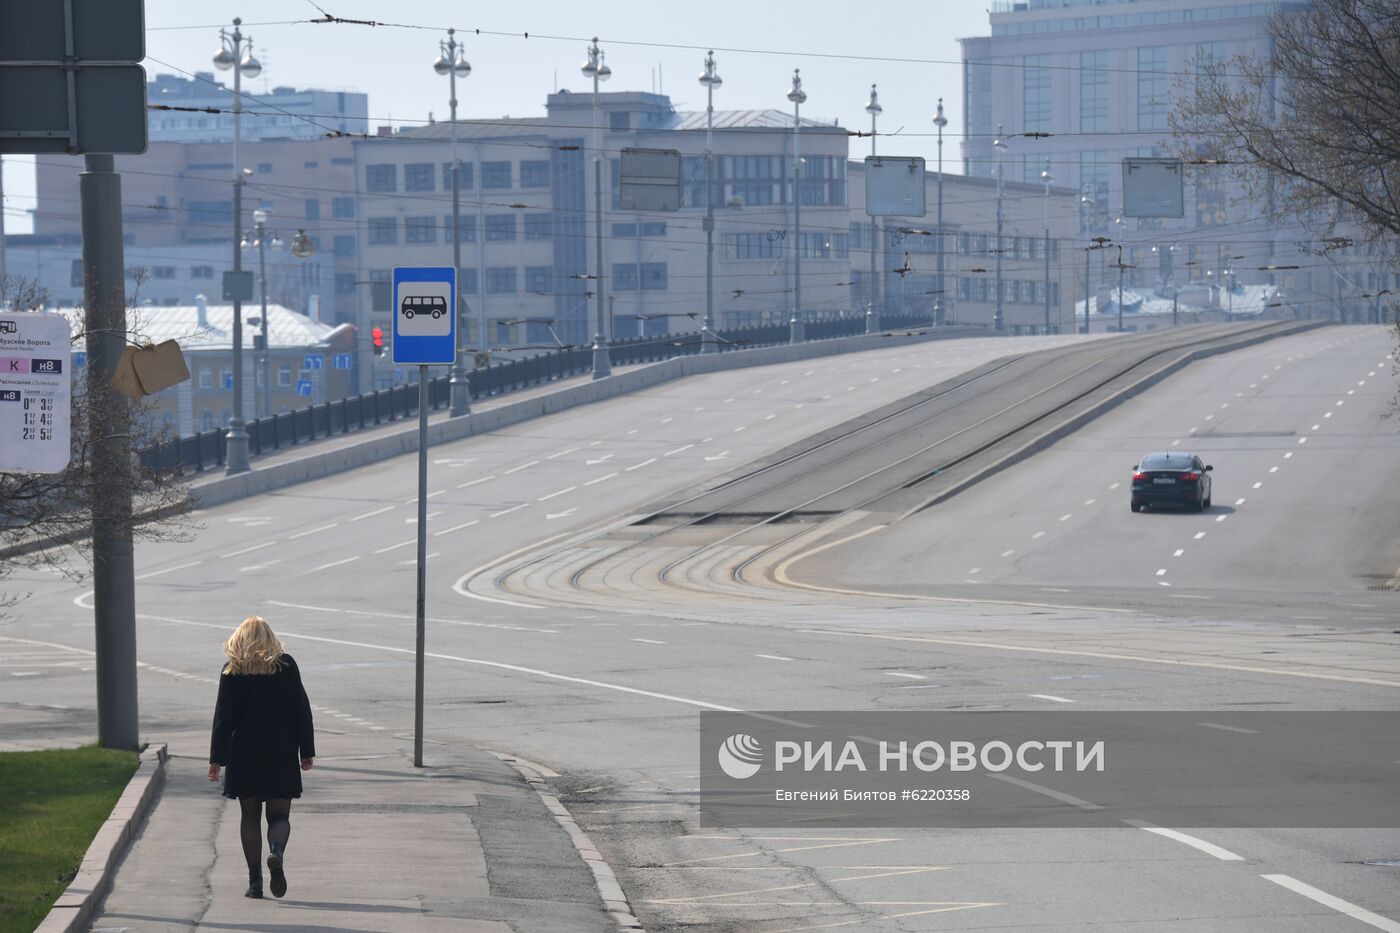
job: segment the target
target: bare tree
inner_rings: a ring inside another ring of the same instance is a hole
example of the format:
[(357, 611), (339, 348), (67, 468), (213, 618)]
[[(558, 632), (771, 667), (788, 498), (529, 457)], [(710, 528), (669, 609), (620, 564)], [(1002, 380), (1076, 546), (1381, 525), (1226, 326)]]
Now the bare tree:
[[(19, 568), (48, 568), (80, 580), (90, 568), (89, 536), (94, 516), (110, 509), (124, 515), (125, 511), (107, 493), (106, 480), (93, 466), (94, 438), (89, 427), (93, 413), (99, 416), (96, 423), (130, 430), (133, 451), (164, 439), (164, 431), (153, 428), (147, 404), (132, 402), (112, 392), (90, 393), (85, 380), (74, 383), (71, 461), (63, 471), (51, 474), (0, 472), (0, 587)], [(148, 540), (186, 540), (190, 528), (188, 486), (178, 480), (178, 471), (146, 467), (137, 459), (132, 466), (134, 497), (130, 522), (135, 537)], [(11, 312), (42, 311), (47, 297), (42, 288), (27, 280), (0, 275), (0, 309)], [(11, 589), (0, 589), (0, 611), (17, 603), (24, 595)], [(74, 334), (73, 343), (78, 346), (86, 335)]]
[[(1321, 239), (1333, 238), (1340, 224), (1371, 242), (1400, 235), (1400, 8), (1394, 0), (1316, 0), (1302, 12), (1276, 12), (1269, 26), (1271, 53), (1200, 62), (1172, 113), (1172, 127), (1187, 157), (1228, 162), (1260, 204), (1272, 204), (1278, 213), (1293, 212), (1305, 228)], [(1335, 245), (1351, 245), (1338, 237)]]

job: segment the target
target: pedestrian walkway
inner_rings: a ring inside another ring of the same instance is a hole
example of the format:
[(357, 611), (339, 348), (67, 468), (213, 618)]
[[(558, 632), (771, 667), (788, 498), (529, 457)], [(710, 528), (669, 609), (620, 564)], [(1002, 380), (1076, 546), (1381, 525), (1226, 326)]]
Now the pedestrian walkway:
[(170, 746), (165, 788), (114, 875), (111, 892), (90, 923), (91, 931), (217, 930), (262, 931), (460, 931), (464, 933), (513, 933), (616, 930), (594, 885), (593, 876), (569, 838), (536, 794), (513, 769), (482, 749), (431, 746), (425, 755), (429, 768), (413, 769), (401, 742), (386, 736), (343, 735), (318, 730), (316, 767), (304, 775), (305, 795), (293, 804), (286, 860), (288, 891), (284, 898), (246, 899), (247, 870), (239, 841), (239, 808), (207, 780), (207, 732), (158, 736)]

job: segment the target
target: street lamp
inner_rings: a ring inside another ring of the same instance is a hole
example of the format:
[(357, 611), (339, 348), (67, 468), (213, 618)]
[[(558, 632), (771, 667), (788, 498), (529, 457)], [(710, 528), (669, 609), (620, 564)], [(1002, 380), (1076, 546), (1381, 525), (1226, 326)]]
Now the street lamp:
[(937, 261), (938, 281), (934, 304), (935, 312), (935, 325), (944, 324), (943, 295), (946, 290), (944, 271), (945, 254), (943, 220), (943, 167), (942, 163), (943, 131), (948, 121), (944, 115), (943, 102), (941, 97), (938, 102), (936, 115), (933, 122), (937, 128), (938, 163), (937, 184)]
[(709, 51), (704, 62), (704, 70), (698, 80), (707, 90), (706, 171), (707, 175), (706, 194), (707, 205), (704, 226), (706, 237), (706, 308), (702, 329), (701, 354), (719, 352), (718, 339), (713, 335), (714, 321), (714, 210), (715, 202), (712, 134), (713, 124), (713, 91), (722, 85), (722, 78), (717, 74), (713, 51)]
[(598, 379), (610, 376), (610, 355), (606, 335), (604, 289), (604, 250), (602, 212), (602, 161), (599, 101), (599, 83), (610, 79), (611, 70), (605, 63), (605, 57), (595, 36), (587, 52), (587, 58), (581, 69), (583, 76), (592, 79), (593, 87), (592, 105), (596, 259), (595, 291), (596, 307), (596, 327), (593, 349), (593, 367), (592, 378)]
[(270, 235), (267, 226), (268, 212), (260, 208), (253, 211), (254, 226), (251, 235), (245, 235), (241, 243), (242, 248), (249, 249), (256, 247), (258, 251), (261, 313), (261, 331), (260, 364), (263, 388), (261, 395), (261, 404), (256, 407), (260, 417), (270, 414), (271, 387), (269, 365), (269, 330), (265, 257), (266, 246), (271, 245), (273, 249), (280, 249), (283, 243), (274, 230)]
[[(875, 307), (875, 284), (877, 276), (877, 253), (876, 249), (878, 228), (878, 219), (872, 214), (870, 218), (870, 275), (868, 308), (866, 318), (866, 334), (874, 333), (879, 330), (879, 319)], [(872, 169), (876, 151), (876, 131), (877, 119), (883, 109), (878, 101), (877, 86), (872, 83), (868, 102), (864, 110), (871, 115), (871, 149)], [(869, 184), (867, 179), (867, 192), (869, 189)]]
[[(435, 73), (449, 77), (450, 139), (450, 169), (452, 192), (452, 232), (454, 280), (457, 284), (457, 293), (454, 297), (454, 311), (456, 315), (458, 348), (450, 379), (450, 418), (470, 414), (470, 385), (466, 370), (464, 343), (467, 329), (463, 314), (464, 304), (461, 293), (460, 272), (460, 203), (459, 170), (457, 155), (457, 98), (456, 85), (458, 77), (466, 78), (471, 72), (471, 65), (465, 60), (463, 45), (455, 40), (455, 29), (448, 28), (446, 41), (440, 41), (440, 56), (432, 63)], [(483, 320), (478, 342), (484, 348), (486, 344), (485, 325)]]
[(1222, 272), (1221, 283), (1226, 289), (1227, 293), (1227, 322), (1233, 322), (1233, 290), (1235, 282), (1235, 272), (1232, 267), (1227, 266)]
[[(261, 65), (252, 53), (252, 39), (243, 35), (240, 30), (241, 18), (235, 17), (232, 32), (219, 29), (220, 47), (213, 57), (213, 64), (220, 70), (234, 71), (233, 134), (233, 196), (234, 206), (233, 266), (234, 280), (241, 280), (242, 200), (244, 174), (239, 161), (242, 105), (241, 77), (257, 78), (261, 71)], [(249, 443), (243, 412), (242, 331), (242, 297), (236, 282), (233, 294), (232, 358), (233, 376), (233, 405), (226, 438), (226, 475), (249, 471)]]
[(1003, 253), (1004, 196), (1003, 171), (1003, 155), (1007, 147), (1003, 134), (1002, 125), (998, 124), (997, 136), (992, 143), (996, 154), (997, 192), (996, 217), (996, 286), (994, 323), (994, 330), (1001, 333), (1004, 329)]
[[(1086, 235), (1086, 242), (1095, 202), (1090, 193), (1090, 186), (1086, 183), (1083, 187), (1083, 191), (1080, 199), (1081, 217), (1081, 225)], [(1090, 287), (1090, 247), (1086, 245), (1085, 250), (1085, 271), (1084, 284), (1085, 306), (1085, 334), (1090, 334), (1090, 306), (1091, 302)]]
[(800, 107), (807, 99), (800, 77), (800, 69), (794, 69), (790, 89), (786, 97), (794, 106), (793, 143), (793, 158), (794, 162), (793, 179), (794, 227), (794, 298), (793, 313), (790, 323), (790, 342), (799, 342), (805, 338), (801, 307), (801, 261), (802, 245), (801, 222), (801, 171), (802, 161), (800, 155)]
[(1051, 248), (1050, 227), (1050, 191), (1053, 178), (1050, 168), (1050, 157), (1045, 159), (1045, 169), (1040, 173), (1045, 185), (1044, 214), (1044, 334), (1049, 335), (1051, 331), (1051, 317), (1050, 252)]

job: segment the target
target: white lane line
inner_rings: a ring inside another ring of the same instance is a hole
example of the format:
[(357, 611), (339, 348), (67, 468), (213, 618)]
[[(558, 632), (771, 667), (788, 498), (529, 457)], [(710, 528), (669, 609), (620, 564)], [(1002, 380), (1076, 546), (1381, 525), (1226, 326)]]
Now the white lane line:
[(1267, 471), (1271, 474), (1277, 473), (1279, 468), (1278, 466), (1273, 466)]
[(1184, 553), (1184, 549), (1176, 549), (1173, 554), (1173, 558), (1180, 558)]
[(696, 445), (693, 444), (688, 444), (662, 454), (665, 458), (692, 448)]
[(509, 475), (540, 463), (540, 460), (534, 460), (513, 468), (503, 471), (502, 475)]
[(1320, 430), (1320, 424), (1314, 424), (1311, 429), (1311, 430), (1315, 432), (1319, 430)]
[(249, 553), (263, 548), (270, 547), (278, 542), (275, 540), (264, 542), (220, 555), (221, 559), (234, 557)]
[(1084, 506), (1090, 506), (1094, 504), (1097, 500), (1091, 498), (1084, 501)]
[(1210, 722), (1199, 722), (1197, 725), (1208, 728), (1243, 734), (1258, 734), (1258, 731), (1240, 727)]
[(477, 479), (459, 484), (457, 484), (456, 488), (460, 489), (469, 487), (481, 483), (494, 479), (495, 475), (488, 475)]
[(1351, 396), (1355, 395), (1355, 390), (1348, 390), (1346, 394), (1349, 396)]
[(632, 466), (625, 468), (625, 472), (628, 472), (636, 470), (655, 462), (657, 458), (651, 458), (641, 462)]
[(479, 520), (472, 520), (465, 523), (454, 526), (449, 528), (434, 532), (434, 536), (440, 536), (464, 529), (470, 527), (479, 523)]
[(1204, 531), (1199, 531), (1193, 536), (1195, 540), (1199, 540), (1206, 536), (1207, 533)]
[(975, 567), (968, 571), (969, 575), (974, 575), (980, 573), (981, 567)]
[(1258, 489), (1262, 487), (1262, 482), (1255, 482), (1252, 487), (1254, 489)]
[(202, 559), (195, 561), (135, 576), (134, 580), (139, 581), (193, 567), (203, 563)]
[(1344, 401), (1342, 400), (1338, 400), (1335, 404), (1334, 408), (1335, 407), (1340, 407), (1344, 405)]
[(1043, 694), (1029, 694), (1028, 697), (1040, 699), (1054, 702), (1067, 704), (1076, 702), (1073, 700), (1053, 695)]
[(746, 430), (746, 426), (739, 426), (733, 429), (734, 433), (740, 432)]
[(619, 475), (619, 473), (615, 472), (584, 483), (585, 487), (604, 482)]
[(314, 528), (310, 531), (299, 531), (293, 535), (287, 535), (287, 541), (294, 541), (298, 538), (304, 538), (310, 535), (321, 534), (322, 531), (329, 531), (333, 528), (340, 528), (340, 521), (333, 521), (328, 525), (322, 525), (318, 528)]
[(425, 499), (430, 499), (444, 494), (448, 491), (444, 489), (443, 490), (439, 490), (428, 493), (425, 497)]
[(1031, 536), (1032, 539), (1037, 539), (1045, 535), (1045, 531), (1038, 531)]
[(1122, 484), (1115, 482), (1108, 487), (1110, 491), (1117, 489)]
[(928, 680), (926, 676), (909, 673), (892, 671), (885, 671), (885, 675), (915, 680)]
[(1072, 517), (1072, 513), (1066, 513), (1059, 518), (1058, 521), (1063, 522), (1070, 519)]
[(626, 435), (631, 435), (639, 433), (639, 429), (634, 429), (627, 430)]
[(1213, 420), (1215, 416), (1213, 415), (1215, 414), (1206, 415), (1204, 420)]
[(596, 441), (590, 442), (587, 446), (591, 447), (595, 447), (600, 445), (604, 442), (601, 439)]
[(373, 551), (374, 554), (379, 554), (384, 553), (403, 547), (415, 544), (417, 539), (411, 539)]
[(1225, 521), (1228, 516), (1226, 515), (1221, 515), (1216, 518), (1216, 522), (1221, 522)]
[(347, 564), (359, 560), (359, 555), (354, 557), (346, 558), (321, 565), (314, 568), (308, 572), (313, 573), (333, 567)]
[(554, 459), (576, 451), (580, 449), (579, 447), (572, 447), (546, 456), (545, 459)]
[(661, 419), (660, 423), (664, 424), (669, 423), (674, 420), (674, 417), (668, 417)]
[(1257, 383), (1253, 383), (1249, 385), (1249, 389), (1253, 389), (1257, 388)]
[(519, 510), (528, 507), (529, 503), (520, 503), (522, 504), (493, 513), (488, 517), (492, 518), (499, 517)]
[(1003, 558), (1009, 557), (1015, 553), (1015, 549), (1009, 549), (1003, 552), (999, 555)]
[(770, 414), (766, 416), (765, 417), (764, 421), (768, 420), (772, 420), (776, 418), (776, 414)]
[(1291, 451), (1283, 454), (1284, 459), (1291, 459), (1293, 456), (1293, 452)]
[(1242, 497), (1236, 500), (1234, 504), (1237, 507), (1245, 503), (1246, 499)]
[(1229, 403), (1222, 403), (1220, 406), (1221, 410), (1229, 407)]
[(549, 494), (542, 497), (537, 500), (539, 502), (543, 502), (575, 490), (578, 486), (571, 486), (566, 488)]
[(1167, 572), (1167, 568), (1159, 568), (1156, 572), (1156, 576), (1164, 576)]
[(1145, 821), (1129, 819), (1123, 822), (1149, 832), (1182, 843), (1224, 861), (1243, 861), (1242, 857), (1230, 851), (1194, 836), (1174, 830), (1152, 824)]
[[(441, 510), (432, 512), (426, 514), (426, 518), (429, 520), (444, 513)], [(413, 517), (407, 518), (403, 522), (410, 524), (417, 524), (417, 516)]]
[(795, 659), (790, 657), (764, 654), (756, 654), (755, 657), (779, 661), (794, 661)]
[(989, 773), (984, 776), (1000, 780), (1086, 810), (1101, 810), (1101, 807), (1085, 800), (1053, 789), (1001, 773)]
[(1265, 874), (1261, 877), (1343, 914), (1387, 933), (1400, 933), (1400, 924), (1370, 911), (1283, 874)]
[(1324, 413), (1323, 418), (1325, 419), (1329, 419), (1333, 416), (1333, 412), (1328, 411)]
[(393, 506), (386, 506), (367, 512), (349, 519), (350, 522), (354, 522), (390, 511), (395, 507)]

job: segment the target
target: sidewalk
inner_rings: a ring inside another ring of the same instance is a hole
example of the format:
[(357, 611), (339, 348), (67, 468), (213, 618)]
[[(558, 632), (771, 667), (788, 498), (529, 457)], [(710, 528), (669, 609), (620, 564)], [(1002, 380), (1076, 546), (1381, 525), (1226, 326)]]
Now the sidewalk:
[(431, 746), (424, 754), (431, 767), (414, 769), (401, 744), (378, 737), (317, 732), (318, 756), (314, 769), (304, 775), (305, 794), (293, 803), (286, 865), (288, 888), (285, 898), (246, 899), (247, 872), (239, 840), (239, 809), (207, 780), (207, 732), (164, 735), (170, 751), (164, 790), (114, 874), (110, 895), (90, 923), (93, 931), (212, 930), (269, 931), (463, 931), (467, 933), (513, 933), (617, 930), (576, 847), (537, 794), (511, 767), (480, 749)]

